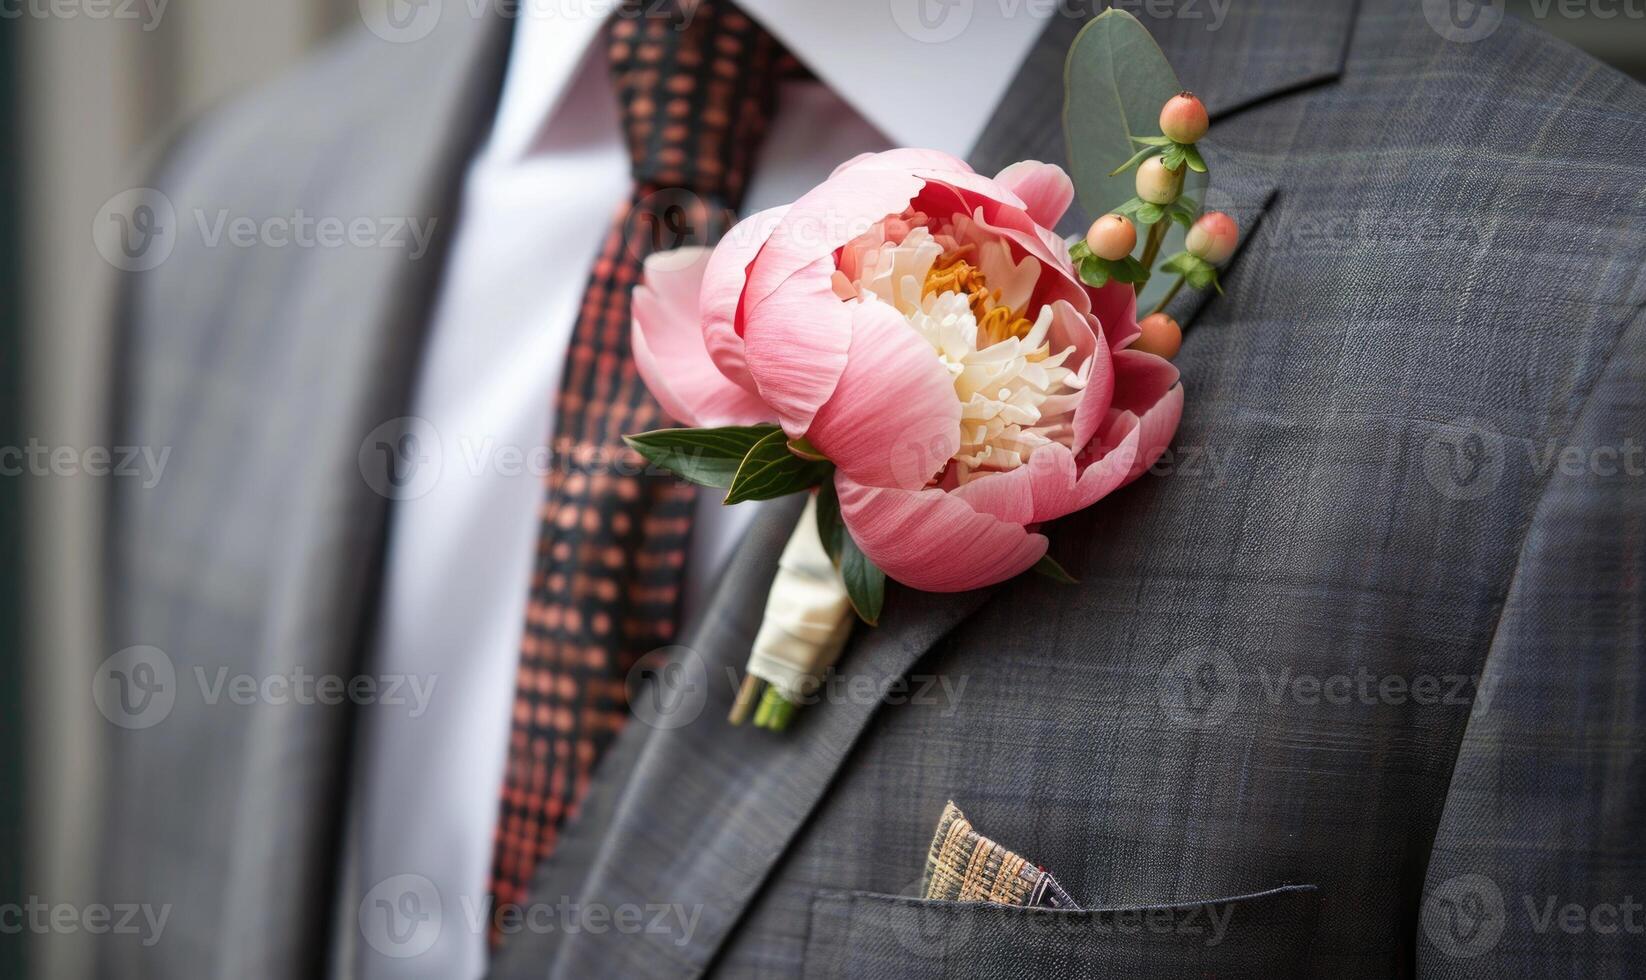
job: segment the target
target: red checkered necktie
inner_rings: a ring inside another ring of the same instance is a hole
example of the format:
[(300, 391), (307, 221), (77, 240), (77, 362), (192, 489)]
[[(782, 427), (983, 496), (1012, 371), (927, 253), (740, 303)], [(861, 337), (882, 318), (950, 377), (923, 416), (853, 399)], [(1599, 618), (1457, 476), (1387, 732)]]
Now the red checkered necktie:
[(726, 231), (743, 195), (751, 161), (774, 107), (777, 82), (798, 68), (777, 42), (728, 2), (625, 2), (609, 24), (609, 60), (632, 162), (634, 192), (619, 212), (594, 266), (568, 351), (556, 411), (556, 426), (526, 618), (491, 880), (494, 909), (525, 902), (533, 870), (555, 849), (560, 828), (575, 814), (597, 761), (627, 719), (626, 673), (642, 655), (670, 642), (675, 630), (694, 494), (685, 483), (648, 472), (620, 437), (668, 424), (637, 374), (630, 350), (630, 294), (647, 254), (685, 244), (710, 244)]

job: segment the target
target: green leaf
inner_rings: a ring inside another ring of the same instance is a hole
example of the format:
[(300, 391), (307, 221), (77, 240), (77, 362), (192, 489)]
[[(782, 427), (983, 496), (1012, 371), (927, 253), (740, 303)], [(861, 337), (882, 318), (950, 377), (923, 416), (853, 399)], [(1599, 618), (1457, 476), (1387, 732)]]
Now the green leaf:
[(1168, 258), (1161, 266), (1162, 271), (1188, 276), (1193, 275), (1196, 271), (1207, 267), (1204, 261), (1185, 251), (1181, 251)]
[(1202, 289), (1211, 284), (1216, 274), (1211, 268), (1202, 266), (1186, 273), (1188, 282), (1193, 288)]
[(1184, 166), (1186, 158), (1181, 144), (1173, 143), (1165, 149), (1162, 155), (1162, 164), (1170, 171), (1178, 171)]
[(1094, 288), (1100, 288), (1108, 282), (1111, 276), (1110, 265), (1107, 261), (1095, 256), (1089, 256), (1077, 264), (1077, 270), (1083, 282)]
[(1161, 152), (1159, 146), (1149, 145), (1138, 151), (1119, 167), (1110, 172), (1109, 176), (1114, 177), (1136, 167), (1146, 159), (1151, 156)]
[(1146, 205), (1139, 197), (1134, 196), (1112, 209), (1112, 213), (1128, 216), (1135, 216), (1139, 209)]
[(1151, 203), (1143, 203), (1137, 210), (1137, 220), (1146, 225), (1152, 225), (1161, 221), (1165, 213), (1162, 206)]
[[(1109, 176), (1116, 163), (1134, 155), (1137, 142), (1158, 139), (1158, 116), (1164, 103), (1183, 89), (1167, 59), (1143, 25), (1127, 12), (1111, 8), (1089, 21), (1072, 43), (1065, 66), (1064, 127), (1070, 154), (1070, 172), (1083, 209), (1093, 217), (1114, 211), (1135, 193), (1135, 181), (1125, 174)], [(1149, 309), (1164, 293), (1170, 283), (1152, 280), (1139, 297), (1140, 308)], [(1204, 174), (1186, 173), (1185, 192), (1200, 197), (1206, 182)], [(1173, 227), (1164, 246), (1171, 252), (1182, 247), (1183, 230)]]
[(1164, 136), (1150, 137), (1139, 137), (1133, 136), (1131, 142), (1156, 147), (1163, 147), (1168, 145), (1174, 141)]
[(832, 479), (819, 486), (816, 508), (818, 530), (826, 551), (841, 573), (853, 609), (862, 620), (872, 626), (877, 624), (884, 602), (885, 577), (883, 572), (860, 550), (841, 520), (838, 501)]
[(850, 539), (840, 514), (838, 499), (833, 481), (828, 480), (819, 485), (815, 510), (819, 535), (827, 554), (834, 565), (839, 568), (845, 541)]
[(885, 574), (853, 544), (843, 551), (840, 570), (847, 589), (849, 601), (860, 618), (871, 626), (877, 625), (883, 609), (885, 585)]
[(1198, 215), (1198, 209), (1194, 201), (1180, 198), (1169, 207), (1169, 216), (1186, 230), (1191, 228)]
[(1150, 270), (1136, 257), (1128, 256), (1123, 260), (1124, 272), (1116, 271), (1116, 278), (1123, 282), (1132, 283), (1147, 281), (1150, 277)]
[(804, 436), (787, 440), (787, 447), (791, 453), (803, 459), (816, 462), (829, 462), (828, 457), (815, 447)]
[(1090, 248), (1087, 244), (1084, 237), (1076, 239), (1069, 247), (1070, 258), (1077, 263), (1092, 255)]
[(749, 450), (733, 476), (724, 503), (730, 505), (749, 500), (767, 500), (808, 489), (822, 481), (833, 468), (827, 463), (804, 459), (789, 451), (786, 436), (780, 428), (773, 427), (773, 431), (756, 442)]
[(658, 430), (624, 437), (625, 442), (645, 459), (697, 485), (724, 489), (729, 488), (744, 459), (756, 443), (782, 429), (772, 425), (712, 428), (675, 428)]
[(1030, 569), (1034, 572), (1062, 584), (1078, 584), (1078, 580), (1069, 574), (1057, 561), (1048, 554), (1043, 557)]
[(1205, 174), (1209, 171), (1206, 163), (1194, 144), (1182, 144), (1186, 161), (1191, 170), (1201, 174)]

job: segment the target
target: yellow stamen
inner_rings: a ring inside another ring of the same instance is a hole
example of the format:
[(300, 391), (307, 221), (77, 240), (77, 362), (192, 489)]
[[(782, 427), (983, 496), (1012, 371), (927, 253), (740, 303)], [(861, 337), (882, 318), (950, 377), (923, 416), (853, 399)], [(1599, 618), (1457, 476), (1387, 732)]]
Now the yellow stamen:
[(996, 305), (1001, 297), (998, 290), (991, 291), (981, 270), (965, 260), (964, 256), (974, 248), (968, 244), (941, 255), (929, 271), (923, 285), (922, 295), (946, 292), (955, 292), (966, 296), (978, 325), (980, 349), (1013, 337), (1021, 339), (1033, 328), (1034, 323), (1011, 308)]

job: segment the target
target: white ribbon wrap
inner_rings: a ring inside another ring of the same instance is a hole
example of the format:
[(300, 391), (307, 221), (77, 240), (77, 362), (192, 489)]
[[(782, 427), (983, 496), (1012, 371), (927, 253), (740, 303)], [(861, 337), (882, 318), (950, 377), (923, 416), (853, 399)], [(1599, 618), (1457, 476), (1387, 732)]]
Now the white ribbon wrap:
[(824, 672), (837, 660), (852, 626), (853, 613), (842, 578), (825, 551), (816, 522), (816, 497), (812, 494), (783, 553), (747, 667), (747, 673), (769, 683), (789, 702), (799, 704), (812, 693)]

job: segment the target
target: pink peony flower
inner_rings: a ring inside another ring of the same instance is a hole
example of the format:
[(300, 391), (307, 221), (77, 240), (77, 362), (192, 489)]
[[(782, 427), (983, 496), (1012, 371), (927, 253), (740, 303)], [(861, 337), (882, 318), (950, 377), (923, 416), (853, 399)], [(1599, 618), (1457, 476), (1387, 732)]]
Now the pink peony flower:
[(1133, 288), (1117, 282), (1092, 290), (1077, 278), (1064, 242), (1051, 230), (1073, 199), (1072, 182), (1058, 166), (1031, 161), (1017, 163), (990, 180), (943, 152), (901, 149), (851, 159), (796, 203), (749, 216), (714, 249), (682, 249), (652, 256), (635, 293), (633, 343), (639, 372), (666, 411), (686, 426), (779, 423), (790, 437), (804, 437), (833, 462), (843, 521), (861, 550), (893, 579), (925, 591), (962, 591), (1005, 580), (1035, 565), (1048, 546), (1037, 525), (1082, 509), (1141, 475), (1163, 453), (1182, 416), (1178, 371), (1163, 358), (1129, 348), (1139, 334)]

